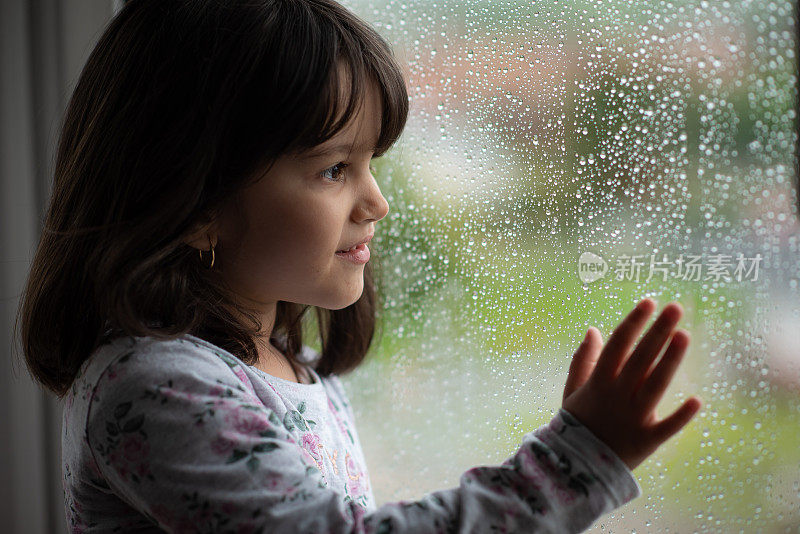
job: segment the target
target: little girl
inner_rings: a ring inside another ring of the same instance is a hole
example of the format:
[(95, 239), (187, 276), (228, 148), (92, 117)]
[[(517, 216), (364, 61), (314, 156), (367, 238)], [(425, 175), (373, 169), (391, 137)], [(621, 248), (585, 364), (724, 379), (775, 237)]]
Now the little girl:
[[(644, 298), (603, 344), (598, 329), (590, 328), (571, 362), (561, 408), (550, 423), (525, 435), (518, 450), (501, 465), (473, 467), (460, 477), (460, 486), (430, 493), (419, 500), (376, 505), (348, 398), (338, 376), (355, 369), (369, 351), (376, 320), (376, 295), (367, 243), (389, 208), (371, 172), (370, 160), (383, 154), (398, 138), (407, 120), (408, 98), (402, 73), (387, 43), (366, 23), (332, 0), (131, 0), (110, 23), (86, 63), (68, 107), (59, 142), (52, 198), (20, 311), (23, 348), (28, 367), (37, 380), (64, 400), (62, 449), (65, 508), (71, 532), (87, 532), (577, 532), (641, 493), (631, 470), (691, 419), (701, 405), (694, 396), (667, 418), (656, 421), (655, 408), (687, 349), (688, 334), (675, 329), (683, 311), (671, 302), (634, 347), (656, 304)], [(303, 343), (303, 314), (315, 308), (321, 352)]]

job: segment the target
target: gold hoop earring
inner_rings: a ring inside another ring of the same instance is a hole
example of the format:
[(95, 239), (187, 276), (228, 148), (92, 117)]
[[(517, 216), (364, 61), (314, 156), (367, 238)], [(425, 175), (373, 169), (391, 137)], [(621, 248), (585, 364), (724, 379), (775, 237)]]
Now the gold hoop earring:
[[(213, 267), (215, 259), (214, 249), (210, 236), (208, 236), (210, 248), (211, 256), (211, 262), (209, 266), (206, 268), (210, 269)], [(198, 250), (200, 256), (201, 264), (203, 261), (203, 250)]]

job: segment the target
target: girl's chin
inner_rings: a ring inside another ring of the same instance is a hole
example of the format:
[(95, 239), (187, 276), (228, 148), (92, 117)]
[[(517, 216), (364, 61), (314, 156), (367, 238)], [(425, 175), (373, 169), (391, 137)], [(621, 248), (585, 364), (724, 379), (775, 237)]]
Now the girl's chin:
[(335, 296), (331, 295), (329, 299), (325, 299), (325, 302), (318, 301), (313, 305), (324, 309), (333, 310), (337, 310), (345, 308), (354, 304), (360, 299), (363, 293), (363, 282), (358, 284), (358, 286), (350, 286), (350, 290), (349, 294), (340, 293)]

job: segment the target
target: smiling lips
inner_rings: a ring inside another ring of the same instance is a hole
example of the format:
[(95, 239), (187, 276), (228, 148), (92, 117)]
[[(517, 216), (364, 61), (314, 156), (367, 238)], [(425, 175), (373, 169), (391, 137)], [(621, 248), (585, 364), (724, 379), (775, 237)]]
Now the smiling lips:
[(362, 243), (345, 252), (337, 252), (336, 256), (350, 261), (356, 264), (364, 264), (368, 262), (370, 258), (370, 251), (366, 243)]
[(357, 242), (345, 249), (338, 250), (337, 253), (352, 253), (358, 247), (363, 244), (365, 244), (371, 240), (374, 235), (374, 233), (369, 234), (369, 235)]

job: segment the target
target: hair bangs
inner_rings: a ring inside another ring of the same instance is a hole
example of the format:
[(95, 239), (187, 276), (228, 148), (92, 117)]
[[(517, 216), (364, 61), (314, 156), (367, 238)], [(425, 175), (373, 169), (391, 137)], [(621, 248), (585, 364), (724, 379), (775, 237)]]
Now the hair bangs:
[(289, 154), (300, 154), (329, 140), (342, 131), (357, 113), (366, 95), (366, 88), (371, 84), (378, 90), (381, 101), (381, 126), (375, 149), (375, 157), (380, 157), (398, 140), (406, 124), (408, 112), (408, 95), (403, 72), (395, 58), (388, 42), (361, 21), (342, 16), (339, 12), (336, 17), (319, 16), (315, 21), (320, 24), (319, 33), (330, 37), (317, 43), (320, 49), (308, 52), (320, 61), (316, 67), (327, 73), (323, 86), (319, 89), (306, 85), (303, 89), (312, 93), (299, 99), (313, 102), (312, 94), (316, 94), (317, 105), (307, 108), (304, 116), (298, 119), (298, 123), (306, 126), (286, 149)]

